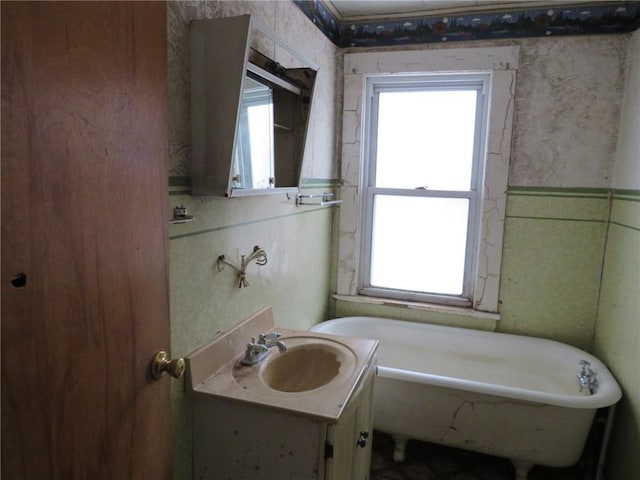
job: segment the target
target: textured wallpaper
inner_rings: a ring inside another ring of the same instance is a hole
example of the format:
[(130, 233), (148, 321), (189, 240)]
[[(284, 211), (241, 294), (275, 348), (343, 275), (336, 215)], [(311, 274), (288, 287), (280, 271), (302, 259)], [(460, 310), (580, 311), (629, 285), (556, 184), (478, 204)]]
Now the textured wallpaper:
[(610, 186), (623, 97), (625, 56), (629, 35), (610, 35), (521, 40), (521, 57), (516, 89), (516, 115), (513, 142), (513, 149), (509, 185), (514, 186), (577, 187), (606, 188)]

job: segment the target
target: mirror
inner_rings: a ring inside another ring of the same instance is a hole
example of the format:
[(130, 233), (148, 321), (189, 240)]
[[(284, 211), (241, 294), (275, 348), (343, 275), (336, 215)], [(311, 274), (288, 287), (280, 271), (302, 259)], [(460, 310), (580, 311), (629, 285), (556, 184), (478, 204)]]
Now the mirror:
[(247, 69), (243, 84), (234, 151), (229, 195), (250, 195), (284, 189), (297, 189), (304, 150), (306, 128), (308, 121), (311, 87), (299, 78), (303, 70), (308, 76), (310, 69), (286, 69), (281, 65), (252, 50), (250, 56), (253, 61), (247, 63)]
[[(298, 193), (316, 75), (318, 67), (300, 55), (247, 15), (195, 21), (190, 22), (191, 102), (191, 161), (190, 170), (192, 195), (222, 195), (227, 197), (279, 193)], [(257, 49), (262, 48), (275, 51), (270, 59)]]
[(232, 174), (232, 189), (265, 189), (274, 187), (274, 131), (273, 98), (272, 88), (267, 84), (262, 83), (259, 77), (248, 71), (245, 81), (242, 95), (234, 156), (234, 168)]

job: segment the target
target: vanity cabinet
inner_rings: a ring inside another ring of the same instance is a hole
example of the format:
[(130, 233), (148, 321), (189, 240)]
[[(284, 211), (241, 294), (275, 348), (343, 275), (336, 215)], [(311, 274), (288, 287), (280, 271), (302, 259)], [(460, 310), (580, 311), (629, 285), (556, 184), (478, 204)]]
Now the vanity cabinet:
[[(369, 478), (372, 436), (372, 407), (373, 383), (375, 375), (375, 356), (367, 365), (340, 415), (337, 420), (320, 418), (231, 399), (202, 394), (193, 396), (194, 418), (194, 479), (273, 480), (365, 480)], [(300, 396), (300, 402), (305, 402), (304, 396)]]
[(193, 195), (210, 195), (235, 196), (297, 192), (299, 187), (316, 76), (318, 67), (281, 40), (267, 28), (249, 15), (235, 17), (197, 20), (190, 22), (191, 110), (192, 150), (191, 155), (191, 190)]

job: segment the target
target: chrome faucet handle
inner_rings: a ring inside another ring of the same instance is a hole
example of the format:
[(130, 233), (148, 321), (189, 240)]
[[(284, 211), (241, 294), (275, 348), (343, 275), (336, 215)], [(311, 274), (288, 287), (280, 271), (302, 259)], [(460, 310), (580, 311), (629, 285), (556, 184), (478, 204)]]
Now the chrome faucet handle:
[(250, 342), (248, 344), (247, 342), (246, 355), (249, 356), (258, 353), (267, 351), (268, 350), (266, 345), (259, 342), (257, 343), (255, 342), (255, 338), (252, 338)]
[(598, 374), (591, 368), (591, 363), (585, 360), (579, 360), (580, 368), (579, 372), (577, 376), (580, 386), (580, 392), (591, 394), (595, 393), (599, 385), (596, 375)]
[(244, 357), (241, 359), (241, 363), (246, 366), (251, 366), (257, 364), (265, 358), (269, 349), (276, 345), (281, 353), (286, 352), (286, 347), (283, 342), (276, 340), (282, 335), (276, 332), (271, 332), (266, 334), (259, 334), (257, 343), (253, 337), (249, 343), (248, 343)]
[(258, 340), (258, 344), (263, 344), (264, 346), (267, 342), (271, 342), (276, 340), (282, 336), (280, 333), (276, 332), (271, 332), (263, 334), (259, 334)]
[(587, 376), (596, 374), (595, 373), (591, 367), (591, 363), (588, 361), (584, 360), (580, 360), (579, 362), (580, 366), (580, 375)]

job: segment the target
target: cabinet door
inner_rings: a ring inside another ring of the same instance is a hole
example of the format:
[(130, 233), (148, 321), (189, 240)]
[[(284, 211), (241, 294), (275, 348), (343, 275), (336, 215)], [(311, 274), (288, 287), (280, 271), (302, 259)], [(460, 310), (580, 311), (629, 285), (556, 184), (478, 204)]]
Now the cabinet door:
[(356, 402), (352, 402), (348, 408), (343, 413), (337, 424), (328, 426), (327, 431), (327, 448), (326, 471), (325, 480), (351, 480), (352, 476), (353, 458), (355, 453), (355, 440), (354, 436), (356, 428), (357, 412), (357, 406)]
[(355, 417), (355, 431), (354, 429), (355, 444), (352, 469), (352, 479), (357, 480), (368, 480), (370, 477), (370, 469), (372, 449), (373, 433), (373, 391), (375, 372), (374, 366), (369, 372), (367, 380), (360, 395), (360, 402)]
[(373, 382), (375, 374), (375, 367), (371, 366), (367, 372), (354, 396), (340, 418), (339, 422), (335, 425), (329, 426), (327, 434), (327, 443), (332, 454), (327, 459), (326, 474), (326, 480), (368, 480), (370, 473), (371, 450), (373, 419), (372, 397), (373, 393)]
[(196, 394), (193, 398), (193, 455), (194, 461), (193, 478), (207, 480), (318, 480), (323, 478), (323, 453), (326, 429), (325, 424), (308, 418), (228, 399)]

